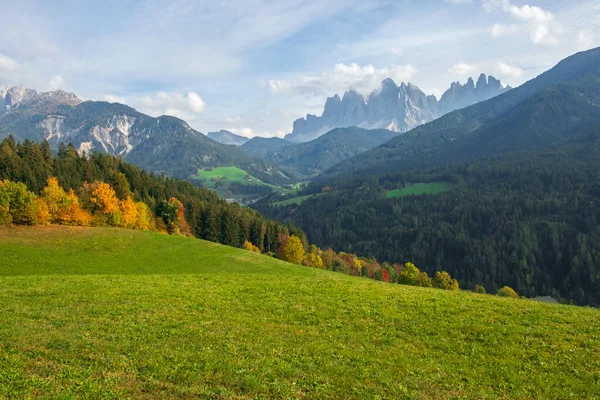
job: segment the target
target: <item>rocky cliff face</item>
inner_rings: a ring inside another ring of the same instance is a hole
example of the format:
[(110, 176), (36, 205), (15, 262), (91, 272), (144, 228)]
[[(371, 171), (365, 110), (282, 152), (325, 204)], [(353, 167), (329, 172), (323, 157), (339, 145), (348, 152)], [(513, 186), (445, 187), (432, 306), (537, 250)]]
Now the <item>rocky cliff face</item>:
[(76, 106), (82, 102), (76, 95), (59, 90), (50, 92), (41, 92), (19, 86), (6, 87), (0, 91), (0, 114), (5, 113), (12, 110), (16, 110), (20, 108), (37, 109), (48, 111), (62, 105)]
[(366, 98), (355, 91), (346, 92), (342, 98), (336, 95), (327, 99), (322, 116), (310, 115), (295, 121), (293, 125), (293, 132), (286, 136), (286, 140), (294, 142), (304, 142), (313, 140), (333, 129), (354, 126), (369, 129), (386, 129), (398, 132), (404, 132), (435, 119), (451, 111), (462, 108), (493, 97), (507, 90), (496, 78), (482, 74), (476, 83), (470, 78), (467, 83), (463, 85), (458, 82), (452, 84), (439, 101), (433, 96), (428, 96), (415, 85), (401, 83), (400, 87), (391, 79), (387, 79), (382, 82), (380, 89), (374, 91)]
[(41, 93), (18, 86), (0, 91), (0, 103), (3, 107), (0, 117), (0, 140), (11, 134), (17, 140), (48, 141), (52, 149), (56, 149), (60, 143), (70, 143), (80, 152), (99, 151), (122, 156), (127, 160), (149, 170), (181, 178), (190, 178), (201, 168), (220, 166), (238, 166), (263, 181), (276, 184), (289, 183), (289, 178), (273, 166), (233, 146), (227, 146), (212, 140), (191, 128), (185, 121), (169, 116), (151, 117), (123, 104), (91, 101), (82, 102), (74, 95), (60, 91)]

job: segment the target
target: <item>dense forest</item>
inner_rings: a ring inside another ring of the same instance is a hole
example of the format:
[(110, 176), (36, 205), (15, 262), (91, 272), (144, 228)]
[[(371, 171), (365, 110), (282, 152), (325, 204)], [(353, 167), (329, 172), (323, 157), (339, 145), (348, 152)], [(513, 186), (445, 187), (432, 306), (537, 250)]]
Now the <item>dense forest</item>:
[(458, 290), (460, 284), (445, 271), (438, 271), (431, 277), (412, 263), (400, 264), (380, 263), (373, 257), (368, 258), (309, 245), (306, 236), (299, 228), (264, 218), (258, 211), (219, 199), (214, 192), (194, 186), (189, 182), (149, 174), (117, 157), (105, 153), (93, 152), (89, 155), (79, 154), (72, 145), (60, 145), (57, 156), (52, 153), (47, 142), (40, 144), (29, 141), (17, 143), (10, 137), (0, 143), (0, 225), (41, 225), (54, 224), (80, 226), (100, 226), (157, 231), (173, 234), (182, 234), (270, 255), (291, 263), (389, 282), (452, 290)]
[[(526, 153), (518, 153), (427, 170), (387, 173), (352, 179), (343, 177), (313, 182), (302, 194), (328, 192), (298, 205), (270, 206), (268, 199), (255, 206), (267, 216), (296, 224), (306, 232), (310, 240), (320, 246), (372, 256), (385, 261), (398, 259), (411, 260), (428, 271), (446, 270), (458, 279), (463, 288), (482, 284), (492, 292), (507, 284), (526, 296), (550, 295), (574, 301), (579, 304), (600, 304), (600, 143), (596, 136), (587, 138), (586, 143), (572, 145), (565, 148)], [(412, 183), (443, 181), (455, 183), (450, 191), (435, 195), (408, 196), (394, 199), (385, 198), (386, 192)]]
[(248, 240), (261, 250), (274, 251), (277, 247), (277, 236), (282, 233), (298, 236), (306, 244), (306, 237), (302, 231), (290, 225), (285, 225), (265, 218), (257, 211), (219, 199), (215, 192), (195, 186), (190, 182), (147, 173), (135, 165), (125, 162), (122, 158), (99, 152), (93, 152), (88, 155), (80, 155), (73, 146), (60, 145), (56, 156), (51, 150), (47, 142), (37, 143), (26, 140), (17, 144), (12, 137), (0, 142), (0, 180), (6, 179), (16, 182), (24, 183), (30, 191), (38, 195), (45, 188), (50, 177), (56, 177), (60, 186), (67, 191), (80, 189), (85, 183), (106, 182), (115, 190), (118, 201), (130, 196), (136, 201), (144, 202), (155, 215), (161, 216), (169, 199), (174, 198), (181, 202), (185, 210), (185, 217), (193, 236), (215, 242), (240, 247)]

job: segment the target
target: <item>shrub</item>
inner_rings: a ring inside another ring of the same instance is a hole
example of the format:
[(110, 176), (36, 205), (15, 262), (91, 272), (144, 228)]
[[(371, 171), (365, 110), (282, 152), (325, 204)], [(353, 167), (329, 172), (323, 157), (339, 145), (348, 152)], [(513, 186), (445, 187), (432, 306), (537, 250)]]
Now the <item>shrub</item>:
[(253, 252), (258, 253), (260, 254), (261, 252), (258, 246), (256, 246), (252, 243), (250, 241), (246, 240), (243, 247), (244, 248), (249, 251)]
[(422, 271), (417, 276), (417, 280), (416, 284), (417, 286), (426, 287), (432, 287), (432, 280), (428, 275), (426, 272)]
[(349, 269), (347, 264), (341, 259), (340, 258), (336, 258), (333, 262), (333, 271), (341, 273), (348, 274), (349, 273)]
[(473, 292), (481, 294), (486, 294), (486, 289), (481, 285), (475, 285), (474, 289), (473, 287)]
[(418, 268), (411, 262), (407, 262), (402, 269), (398, 275), (398, 283), (408, 285), (416, 285), (418, 281), (418, 277), (420, 272)]
[(0, 219), (6, 222), (7, 218), (5, 215), (6, 211), (10, 214), (10, 222), (19, 225), (35, 225), (37, 221), (37, 209), (34, 194), (28, 191), (26, 185), (22, 183), (18, 183), (6, 180), (0, 184), (0, 206), (5, 210), (0, 212)]
[(498, 296), (505, 297), (519, 298), (519, 296), (514, 289), (511, 288), (507, 286), (505, 286), (498, 290)]
[(452, 278), (448, 272), (444, 271), (440, 272), (438, 271), (432, 281), (433, 287), (446, 290), (459, 290), (459, 284), (457, 280)]

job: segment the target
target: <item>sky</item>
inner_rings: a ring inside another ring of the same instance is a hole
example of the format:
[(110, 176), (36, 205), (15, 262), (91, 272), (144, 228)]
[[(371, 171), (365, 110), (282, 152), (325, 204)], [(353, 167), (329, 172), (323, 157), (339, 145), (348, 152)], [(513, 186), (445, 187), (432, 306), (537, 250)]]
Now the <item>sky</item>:
[(124, 103), (152, 116), (173, 115), (185, 120), (196, 129), (204, 133), (224, 129), (247, 136), (283, 136), (291, 131), (293, 121), (309, 113), (321, 115), (326, 98), (353, 89), (365, 95), (379, 87), (382, 80), (389, 77), (398, 83), (410, 81), (428, 94), (439, 96), (455, 81), (463, 82), (482, 73), (489, 74), (514, 87), (538, 75), (573, 53), (600, 46), (600, 0), (195, 0), (86, 0), (0, 0), (3, 28), (0, 34), (0, 86), (19, 84), (42, 91), (61, 89), (75, 93), (84, 100), (101, 100)]

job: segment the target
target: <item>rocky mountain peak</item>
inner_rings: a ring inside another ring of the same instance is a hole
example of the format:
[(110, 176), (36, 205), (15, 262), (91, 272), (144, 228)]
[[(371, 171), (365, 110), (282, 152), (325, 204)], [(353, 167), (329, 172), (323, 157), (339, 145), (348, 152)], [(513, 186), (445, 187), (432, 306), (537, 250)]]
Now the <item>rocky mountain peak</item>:
[(23, 107), (39, 109), (48, 109), (49, 112), (54, 108), (60, 105), (76, 106), (82, 102), (75, 94), (59, 90), (47, 92), (39, 92), (35, 90), (29, 89), (21, 85), (15, 86), (6, 86), (0, 93), (0, 110), (6, 112)]
[(464, 85), (459, 82), (454, 82), (438, 101), (434, 95), (427, 95), (414, 84), (401, 82), (399, 86), (390, 78), (383, 80), (379, 89), (373, 91), (366, 98), (354, 90), (347, 91), (341, 98), (337, 95), (327, 98), (322, 116), (309, 115), (294, 122), (292, 133), (286, 136), (287, 140), (294, 142), (302, 142), (312, 140), (335, 128), (343, 128), (354, 126), (369, 129), (376, 129), (381, 128), (404, 132), (456, 109), (463, 108), (478, 102), (483, 101), (502, 93), (508, 89), (503, 87), (497, 79), (481, 74), (476, 82), (470, 77)]

